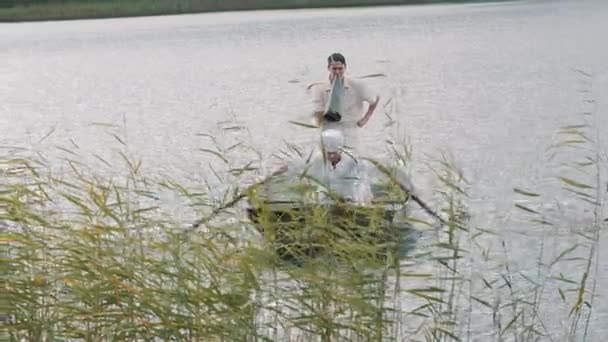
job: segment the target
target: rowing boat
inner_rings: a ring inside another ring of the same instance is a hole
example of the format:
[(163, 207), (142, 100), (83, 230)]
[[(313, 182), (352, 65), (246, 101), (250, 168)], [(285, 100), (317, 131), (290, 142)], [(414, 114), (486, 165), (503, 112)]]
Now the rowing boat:
[(265, 183), (253, 188), (248, 195), (246, 209), (247, 216), (258, 231), (270, 242), (281, 257), (289, 259), (300, 259), (304, 256), (310, 257), (325, 253), (329, 250), (335, 251), (347, 246), (386, 246), (397, 239), (398, 229), (395, 228), (394, 221), (397, 214), (403, 213), (409, 196), (389, 183), (376, 183), (372, 185), (373, 201), (365, 205), (354, 203), (337, 198), (319, 200), (319, 191), (317, 187), (300, 182), (287, 182), (283, 179)]

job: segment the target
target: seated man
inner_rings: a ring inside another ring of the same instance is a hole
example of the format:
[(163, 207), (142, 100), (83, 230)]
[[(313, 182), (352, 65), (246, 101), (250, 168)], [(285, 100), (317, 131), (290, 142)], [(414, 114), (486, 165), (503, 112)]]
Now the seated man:
[(303, 176), (311, 179), (321, 188), (336, 195), (341, 199), (359, 204), (369, 204), (373, 197), (369, 180), (364, 173), (360, 163), (351, 154), (343, 152), (344, 138), (342, 133), (336, 129), (328, 129), (322, 132), (322, 153), (311, 160), (289, 165), (285, 163), (279, 166), (273, 173), (274, 175), (287, 173), (295, 177), (299, 177)]

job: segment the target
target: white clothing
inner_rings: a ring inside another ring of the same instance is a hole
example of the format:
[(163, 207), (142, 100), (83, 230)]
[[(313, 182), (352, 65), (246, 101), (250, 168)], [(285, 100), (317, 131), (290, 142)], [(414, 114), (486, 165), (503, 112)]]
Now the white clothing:
[(319, 154), (309, 162), (298, 165), (290, 165), (288, 172), (294, 176), (306, 175), (307, 177), (312, 178), (312, 182), (318, 184), (322, 190), (333, 192), (344, 199), (351, 201), (357, 204), (369, 204), (373, 197), (369, 180), (364, 173), (359, 162), (346, 153), (342, 153), (340, 162), (336, 164), (335, 168)]
[[(340, 112), (341, 116), (341, 121), (337, 122), (325, 122), (322, 129), (335, 128), (340, 129), (343, 133), (345, 137), (345, 145), (352, 148), (356, 146), (358, 129), (357, 122), (362, 118), (365, 113), (365, 101), (369, 104), (375, 102), (378, 94), (372, 90), (363, 83), (344, 75), (344, 89)], [(316, 83), (313, 87), (313, 112), (326, 112), (332, 85), (328, 79), (327, 81)]]

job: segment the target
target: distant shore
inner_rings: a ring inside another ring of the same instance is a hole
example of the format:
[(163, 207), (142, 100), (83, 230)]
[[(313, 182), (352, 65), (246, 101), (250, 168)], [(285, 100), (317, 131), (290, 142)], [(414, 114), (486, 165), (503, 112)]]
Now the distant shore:
[(0, 22), (10, 22), (56, 20), (84, 19), (143, 16), (212, 12), (225, 11), (312, 8), (392, 5), (447, 3), (486, 2), (482, 0), (347, 0), (261, 0), (254, 1), (248, 0), (44, 0), (4, 0), (0, 5)]

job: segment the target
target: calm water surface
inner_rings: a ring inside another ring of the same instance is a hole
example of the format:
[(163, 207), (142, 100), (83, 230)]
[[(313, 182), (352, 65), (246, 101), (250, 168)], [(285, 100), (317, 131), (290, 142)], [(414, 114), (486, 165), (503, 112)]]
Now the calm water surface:
[[(499, 231), (509, 246), (512, 270), (526, 273), (535, 272), (539, 241), (556, 232), (528, 228), (514, 204), (513, 187), (542, 192), (547, 204), (561, 206), (553, 214), (564, 226), (546, 252), (552, 257), (579, 240), (569, 233), (589, 224), (589, 213), (584, 213), (582, 205), (560, 192), (553, 179), (560, 169), (547, 162), (547, 147), (558, 140), (558, 127), (578, 122), (581, 113), (594, 109), (593, 126), (602, 138), (599, 148), (606, 153), (608, 137), (608, 44), (608, 1), (535, 1), (514, 3), (226, 13), (81, 21), (0, 24), (0, 145), (31, 147), (48, 155), (65, 153), (55, 147), (76, 148), (82, 159), (96, 163), (93, 153), (112, 160), (117, 143), (94, 123), (114, 123), (126, 128), (129, 153), (141, 157), (148, 172), (161, 172), (186, 181), (200, 180), (210, 156), (196, 150), (208, 141), (197, 135), (216, 128), (218, 122), (231, 119), (249, 128), (250, 142), (267, 156), (284, 140), (305, 144), (313, 139), (311, 131), (288, 124), (289, 120), (305, 120), (310, 108), (306, 84), (325, 77), (325, 57), (336, 50), (346, 54), (352, 75), (383, 73), (388, 77), (368, 79), (369, 84), (399, 105), (399, 113), (394, 113), (413, 149), (412, 177), (426, 198), (433, 199), (434, 178), (424, 163), (448, 150), (471, 183), (469, 204), (475, 225)], [(600, 342), (608, 333), (605, 323), (608, 319), (608, 255), (600, 251), (599, 274), (591, 340)], [(361, 136), (365, 153), (382, 151), (379, 141), (386, 139), (386, 117), (380, 109)], [(549, 326), (556, 331), (565, 330), (564, 315), (553, 313), (569, 311), (553, 290), (541, 308)], [(577, 69), (593, 75), (592, 83), (579, 73)], [(53, 134), (39, 142), (53, 128)], [(577, 272), (566, 267), (562, 272)], [(608, 244), (604, 236), (600, 246)]]

